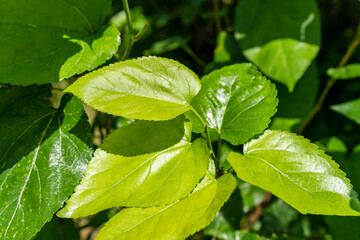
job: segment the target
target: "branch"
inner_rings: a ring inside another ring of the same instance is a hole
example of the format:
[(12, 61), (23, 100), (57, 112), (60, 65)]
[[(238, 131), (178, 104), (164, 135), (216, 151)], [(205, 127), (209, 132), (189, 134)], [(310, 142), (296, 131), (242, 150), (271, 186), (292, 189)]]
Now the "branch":
[[(326, 98), (330, 90), (334, 84), (336, 79), (334, 78), (329, 78), (327, 82), (325, 87), (320, 96), (313, 109), (312, 110), (301, 125), (297, 132), (298, 134), (302, 134), (303, 132), (315, 116), (321, 109)], [(344, 66), (348, 61), (360, 43), (360, 36), (359, 36), (354, 40), (352, 41), (347, 50), (345, 54), (339, 63), (337, 67), (338, 68), (340, 68)]]

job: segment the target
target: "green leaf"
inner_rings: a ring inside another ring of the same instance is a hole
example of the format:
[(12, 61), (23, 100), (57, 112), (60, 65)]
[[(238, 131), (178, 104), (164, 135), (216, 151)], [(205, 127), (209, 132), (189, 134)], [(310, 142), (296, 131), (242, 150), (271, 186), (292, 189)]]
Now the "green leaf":
[(355, 100), (354, 100), (339, 104), (330, 106), (331, 109), (338, 113), (343, 115), (349, 119), (353, 120), (354, 121), (358, 124), (360, 124), (360, 98)]
[(310, 143), (307, 139), (292, 133), (268, 130), (258, 139), (254, 140), (244, 145), (244, 155), (232, 152), (228, 155), (228, 160), (236, 172), (239, 178), (252, 184), (271, 192), (275, 195), (282, 199), (303, 214), (309, 213), (313, 214), (334, 215), (359, 215), (360, 205), (357, 195), (353, 190), (349, 180), (345, 177), (345, 173), (340, 170), (337, 164), (314, 144)]
[(174, 119), (166, 121), (145, 121), (139, 120), (132, 124), (121, 128), (110, 134), (99, 147), (100, 148), (108, 153), (116, 154), (124, 156), (133, 156), (156, 152), (167, 148), (179, 142), (184, 137), (184, 123), (185, 117), (182, 115)]
[(132, 60), (122, 61), (93, 72), (79, 79), (64, 91), (70, 92), (81, 98), (87, 104), (101, 111), (130, 118), (149, 120), (166, 120), (171, 119), (187, 111), (191, 108), (190, 103), (191, 99), (197, 94), (201, 87), (198, 77), (188, 68), (176, 61), (164, 58), (150, 57), (145, 57)]
[[(265, 78), (261, 74), (252, 64), (244, 64), (236, 64), (216, 70), (207, 75), (202, 78), (202, 82), (203, 86), (198, 95), (192, 100), (191, 104), (194, 108), (207, 123), (209, 128), (216, 131), (222, 139), (226, 140), (234, 145), (238, 145), (247, 141), (255, 135), (260, 133), (267, 127), (270, 122), (270, 118), (276, 111), (277, 102), (275, 85)], [(194, 131), (203, 131), (201, 125), (194, 114), (187, 114), (193, 123)]]
[(198, 182), (204, 175), (207, 169), (210, 156), (205, 140), (199, 139), (191, 143), (185, 140), (167, 149), (155, 153), (133, 157), (124, 157), (107, 153), (99, 149), (95, 153), (94, 157), (90, 163), (85, 177), (77, 188), (72, 196), (67, 203), (68, 205), (57, 214), (61, 217), (70, 217), (75, 218), (97, 213), (102, 210), (116, 206), (139, 207), (160, 206), (172, 203), (187, 196), (194, 188)]
[(121, 42), (118, 30), (112, 26), (102, 26), (111, 6), (111, 0), (98, 1), (88, 0), (67, 1), (49, 0), (45, 2), (39, 1), (30, 1), (21, 0), (16, 2), (4, 0), (0, 0), (0, 37), (2, 41), (0, 47), (0, 82), (20, 85), (41, 84), (58, 81), (97, 67), (113, 56)]
[(335, 79), (343, 79), (341, 80), (351, 79), (355, 78), (360, 77), (360, 63), (355, 63), (353, 64), (349, 64), (341, 68), (329, 68), (327, 71), (327, 75)]
[(83, 176), (87, 163), (91, 158), (92, 151), (90, 129), (81, 101), (75, 98), (70, 99), (70, 94), (63, 97), (61, 108), (54, 110), (43, 103), (36, 103), (31, 99), (19, 98), (17, 103), (9, 106), (8, 114), (4, 114), (0, 120), (1, 134), (9, 137), (0, 143), (1, 149), (10, 149), (1, 155), (8, 163), (1, 169), (0, 180), (0, 239), (30, 239), (44, 225), (63, 204)]
[(213, 178), (207, 178), (187, 197), (172, 204), (161, 207), (154, 207), (142, 209), (140, 208), (129, 208), (121, 211), (106, 223), (104, 228), (100, 232), (97, 237), (98, 240), (111, 239), (131, 239), (135, 240), (150, 239), (174, 239), (183, 240), (183, 239), (207, 226), (214, 217), (217, 212), (229, 197), (235, 186), (236, 181), (230, 174), (226, 174), (216, 180)]
[(237, 5), (235, 23), (236, 37), (239, 41), (241, 47), (246, 58), (256, 64), (262, 72), (271, 78), (284, 84), (288, 87), (290, 92), (292, 92), (297, 82), (302, 76), (313, 60), (316, 57), (320, 47), (320, 22), (318, 10), (315, 1), (311, 0), (297, 1), (269, 0), (243, 0)]

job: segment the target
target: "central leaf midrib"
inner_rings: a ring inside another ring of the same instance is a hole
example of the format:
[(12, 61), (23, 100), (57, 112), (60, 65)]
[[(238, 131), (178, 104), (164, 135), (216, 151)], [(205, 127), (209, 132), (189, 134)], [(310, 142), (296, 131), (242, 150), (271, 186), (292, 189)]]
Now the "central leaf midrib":
[[(181, 106), (189, 107), (190, 106), (189, 103), (186, 102), (186, 104), (176, 102), (168, 100), (156, 98), (155, 97), (140, 95), (136, 95), (133, 93), (123, 92), (116, 90), (112, 90), (91, 85), (87, 87), (90, 88), (94, 88), (98, 90), (101, 90), (105, 92), (111, 92), (123, 95), (130, 96), (155, 100), (163, 102), (166, 102), (174, 104)], [(124, 96), (120, 96), (117, 98), (121, 98)]]

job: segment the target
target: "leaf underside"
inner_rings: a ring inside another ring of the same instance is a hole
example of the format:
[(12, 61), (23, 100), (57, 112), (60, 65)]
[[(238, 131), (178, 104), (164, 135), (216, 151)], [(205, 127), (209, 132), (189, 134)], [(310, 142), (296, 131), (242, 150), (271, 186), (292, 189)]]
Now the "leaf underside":
[(352, 215), (356, 216), (360, 215), (360, 204), (356, 194), (353, 190), (349, 180), (345, 177), (345, 173), (340, 170), (338, 164), (316, 146), (300, 136), (287, 132), (267, 130), (262, 136), (244, 145), (244, 155), (232, 152), (227, 158), (237, 174), (239, 178), (252, 184), (258, 186), (282, 199), (302, 213), (330, 215)]

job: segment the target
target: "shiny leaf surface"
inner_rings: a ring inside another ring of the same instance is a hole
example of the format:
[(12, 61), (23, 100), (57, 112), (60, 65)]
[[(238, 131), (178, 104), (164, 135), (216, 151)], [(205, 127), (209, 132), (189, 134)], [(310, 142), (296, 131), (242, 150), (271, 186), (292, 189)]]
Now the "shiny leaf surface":
[(97, 67), (113, 56), (121, 42), (118, 30), (112, 26), (101, 26), (110, 9), (112, 0), (95, 1), (91, 0), (64, 1), (50, 0), (45, 2), (37, 0), (31, 1), (22, 0), (14, 1), (0, 0), (0, 37), (1, 41), (0, 50), (0, 82), (18, 85), (29, 85), (34, 83), (41, 84), (58, 81)]
[(10, 150), (3, 155), (11, 163), (1, 170), (0, 179), (0, 239), (30, 239), (53, 215), (62, 205), (82, 178), (87, 164), (91, 157), (92, 152), (90, 130), (82, 105), (81, 101), (68, 95), (63, 98), (62, 105), (58, 111), (43, 104), (37, 104), (27, 99), (18, 99), (17, 105), (9, 105), (13, 112), (1, 118), (2, 133), (11, 136), (14, 129), (20, 128), (13, 133), (17, 134), (7, 142), (2, 142), (1, 145), (6, 144)]
[(300, 136), (287, 132), (267, 130), (259, 139), (254, 140), (244, 145), (244, 155), (232, 152), (228, 155), (228, 160), (236, 172), (239, 178), (273, 193), (303, 214), (309, 213), (313, 214), (334, 215), (360, 215), (360, 204), (356, 194), (353, 190), (349, 180), (345, 177), (345, 173), (340, 170), (337, 164), (314, 144)]
[(294, 88), (296, 83), (302, 76), (310, 65), (313, 59), (316, 57), (320, 47), (320, 23), (318, 10), (315, 1), (311, 0), (297, 1), (269, 0), (242, 0), (237, 6), (235, 23), (236, 37), (239, 39), (240, 45), (246, 58), (256, 64), (265, 75), (286, 85), (291, 93)]
[(70, 217), (75, 218), (97, 213), (102, 210), (116, 206), (138, 207), (159, 206), (169, 204), (174, 202), (181, 198), (186, 197), (194, 188), (198, 182), (205, 174), (210, 156), (206, 143), (203, 139), (199, 139), (192, 143), (185, 140), (167, 149), (152, 154), (142, 155), (135, 157), (124, 157), (107, 153), (99, 148), (95, 153), (94, 157), (90, 163), (85, 177), (77, 188), (72, 196), (67, 202), (67, 206), (57, 214), (61, 217)]
[(111, 239), (131, 239), (135, 240), (152, 239), (162, 239), (183, 240), (183, 239), (207, 226), (224, 203), (228, 199), (236, 184), (235, 180), (230, 174), (226, 174), (216, 180), (208, 177), (204, 179), (191, 195), (185, 198), (167, 206), (146, 208), (145, 209), (137, 208), (129, 208), (121, 211), (106, 223), (104, 228), (100, 232), (97, 237), (98, 240)]
[(330, 108), (336, 112), (341, 114), (350, 119), (354, 121), (358, 124), (360, 124), (360, 98), (355, 100), (339, 104), (330, 106)]
[(122, 61), (93, 72), (79, 79), (65, 90), (81, 98), (84, 102), (98, 110), (109, 113), (129, 118), (149, 120), (166, 120), (171, 119), (187, 111), (191, 108), (190, 103), (191, 99), (197, 94), (201, 87), (200, 82), (196, 74), (186, 67), (178, 62), (164, 58), (148, 57), (144, 57), (133, 60)]
[[(208, 124), (209, 128), (216, 131), (221, 137), (234, 145), (238, 145), (244, 143), (256, 134), (260, 133), (267, 127), (270, 122), (270, 118), (276, 111), (277, 102), (276, 95), (277, 92), (274, 85), (268, 80), (251, 64), (236, 64), (214, 71), (202, 78), (203, 87), (191, 103), (193, 107)], [(188, 114), (189, 118), (191, 119), (194, 126), (194, 131), (202, 130), (201, 125), (194, 115)]]

